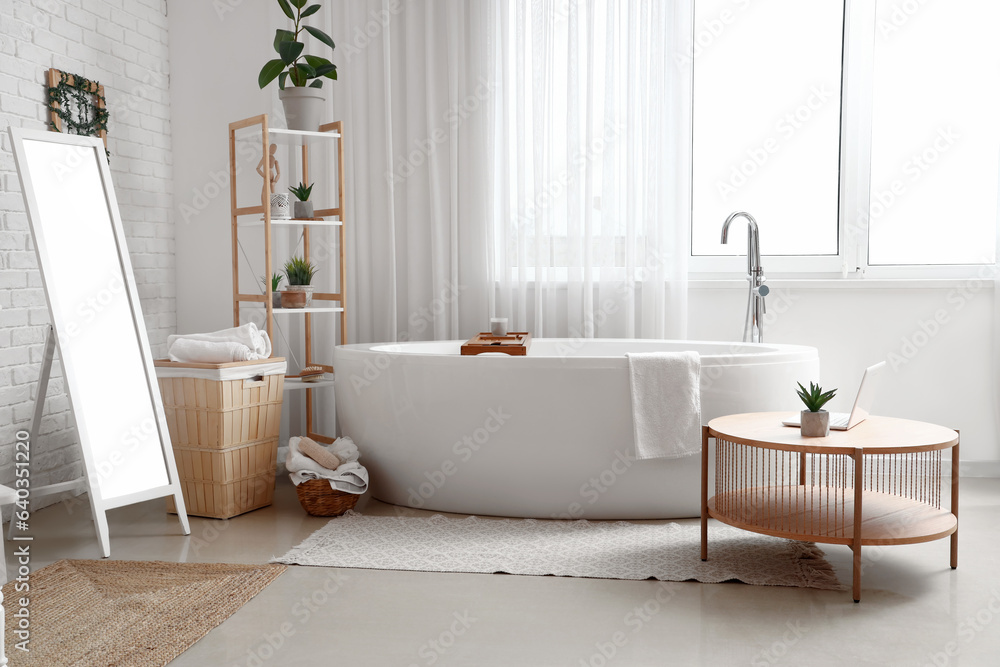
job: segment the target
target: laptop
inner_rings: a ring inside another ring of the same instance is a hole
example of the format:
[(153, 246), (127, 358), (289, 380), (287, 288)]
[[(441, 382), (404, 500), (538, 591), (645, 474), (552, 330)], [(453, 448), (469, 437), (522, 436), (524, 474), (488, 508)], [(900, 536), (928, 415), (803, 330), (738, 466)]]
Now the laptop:
[[(866, 369), (851, 413), (830, 413), (830, 430), (848, 430), (865, 420), (869, 416), (881, 377), (887, 364), (883, 361)], [(799, 418), (781, 422), (786, 426), (800, 427)]]

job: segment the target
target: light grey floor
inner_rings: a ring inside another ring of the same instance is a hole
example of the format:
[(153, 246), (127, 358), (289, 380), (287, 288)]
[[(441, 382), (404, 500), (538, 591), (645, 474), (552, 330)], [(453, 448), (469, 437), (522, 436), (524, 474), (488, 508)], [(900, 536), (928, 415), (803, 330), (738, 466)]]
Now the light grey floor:
[[(171, 664), (177, 666), (247, 667), (309, 665), (367, 666), (398, 665), (555, 665), (599, 667), (605, 665), (998, 665), (1000, 655), (1000, 480), (969, 478), (962, 485), (960, 569), (948, 568), (948, 541), (865, 550), (862, 603), (854, 604), (849, 593), (735, 584), (663, 583), (544, 577), (426, 573), (294, 567)], [(112, 511), (110, 518), (113, 559), (262, 563), (296, 545), (326, 521), (303, 513), (287, 480), (279, 480), (274, 506), (227, 521), (192, 518), (192, 536), (182, 537), (176, 520), (156, 501)], [(32, 519), (34, 570), (61, 558), (95, 558), (99, 556), (86, 501), (41, 509)], [(851, 555), (847, 546), (824, 547), (843, 583), (850, 584)], [(393, 513), (395, 508), (364, 498), (357, 509), (369, 513)]]

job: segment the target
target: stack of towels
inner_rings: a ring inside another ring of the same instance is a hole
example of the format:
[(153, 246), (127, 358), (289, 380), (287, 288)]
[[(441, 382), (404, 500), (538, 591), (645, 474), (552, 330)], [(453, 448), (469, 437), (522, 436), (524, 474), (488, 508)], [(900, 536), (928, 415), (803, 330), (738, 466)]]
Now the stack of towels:
[(352, 494), (362, 494), (367, 490), (369, 482), (367, 470), (358, 462), (359, 452), (354, 442), (348, 437), (339, 438), (330, 446), (324, 447), (307, 437), (292, 437), (289, 441), (285, 464), (293, 483), (297, 486), (307, 481), (321, 479), (329, 481), (332, 489)]
[(272, 344), (266, 331), (260, 331), (254, 322), (242, 326), (209, 333), (182, 335), (172, 335), (168, 337), (168, 353), (171, 361), (189, 363), (224, 363), (265, 359), (271, 356)]

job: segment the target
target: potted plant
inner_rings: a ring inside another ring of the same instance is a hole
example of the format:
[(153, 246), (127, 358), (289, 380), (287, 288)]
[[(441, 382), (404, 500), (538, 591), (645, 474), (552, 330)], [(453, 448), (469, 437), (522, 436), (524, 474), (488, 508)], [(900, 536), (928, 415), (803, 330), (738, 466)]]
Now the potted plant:
[(310, 283), (317, 270), (313, 264), (300, 257), (294, 257), (286, 263), (284, 268), (288, 283), (287, 289), (281, 292), (281, 303), (283, 308), (301, 308), (309, 306), (312, 301), (312, 293), (314, 288)]
[(829, 435), (829, 413), (821, 408), (836, 395), (836, 389), (824, 392), (820, 386), (810, 381), (810, 388), (806, 390), (801, 383), (797, 383), (799, 388), (797, 393), (807, 409), (800, 412), (800, 429), (802, 437), (823, 437)]
[(293, 211), (295, 219), (311, 219), (314, 215), (313, 203), (308, 200), (314, 184), (305, 185), (301, 181), (298, 186), (289, 188), (290, 192), (295, 195), (298, 201), (295, 201), (293, 205)]
[[(277, 308), (281, 307), (280, 294), (278, 291), (279, 285), (284, 278), (281, 274), (275, 273), (271, 276), (270, 284), (271, 282), (272, 305), (273, 308)], [(267, 284), (267, 280), (266, 276), (260, 276), (261, 283), (265, 285)]]
[(336, 46), (328, 34), (313, 26), (303, 25), (302, 20), (321, 10), (321, 4), (306, 5), (307, 0), (276, 0), (284, 14), (294, 22), (293, 30), (277, 29), (272, 46), (280, 57), (268, 61), (259, 73), (258, 83), (261, 90), (277, 77), (279, 85), (279, 95), (284, 109), (288, 130), (318, 131), (324, 96), (322, 92), (323, 78), (337, 80), (337, 67), (327, 59), (303, 53), (305, 46), (299, 39), (304, 31), (333, 50)]

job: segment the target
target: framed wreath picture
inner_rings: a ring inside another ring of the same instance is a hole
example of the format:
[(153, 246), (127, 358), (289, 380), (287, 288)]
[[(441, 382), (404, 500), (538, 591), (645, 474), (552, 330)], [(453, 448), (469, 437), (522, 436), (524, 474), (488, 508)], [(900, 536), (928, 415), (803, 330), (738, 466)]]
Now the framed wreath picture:
[(48, 84), (48, 106), (50, 113), (50, 128), (55, 131), (90, 136), (101, 137), (107, 150), (107, 125), (109, 114), (106, 105), (104, 86), (98, 82), (53, 68), (49, 68), (47, 76)]

